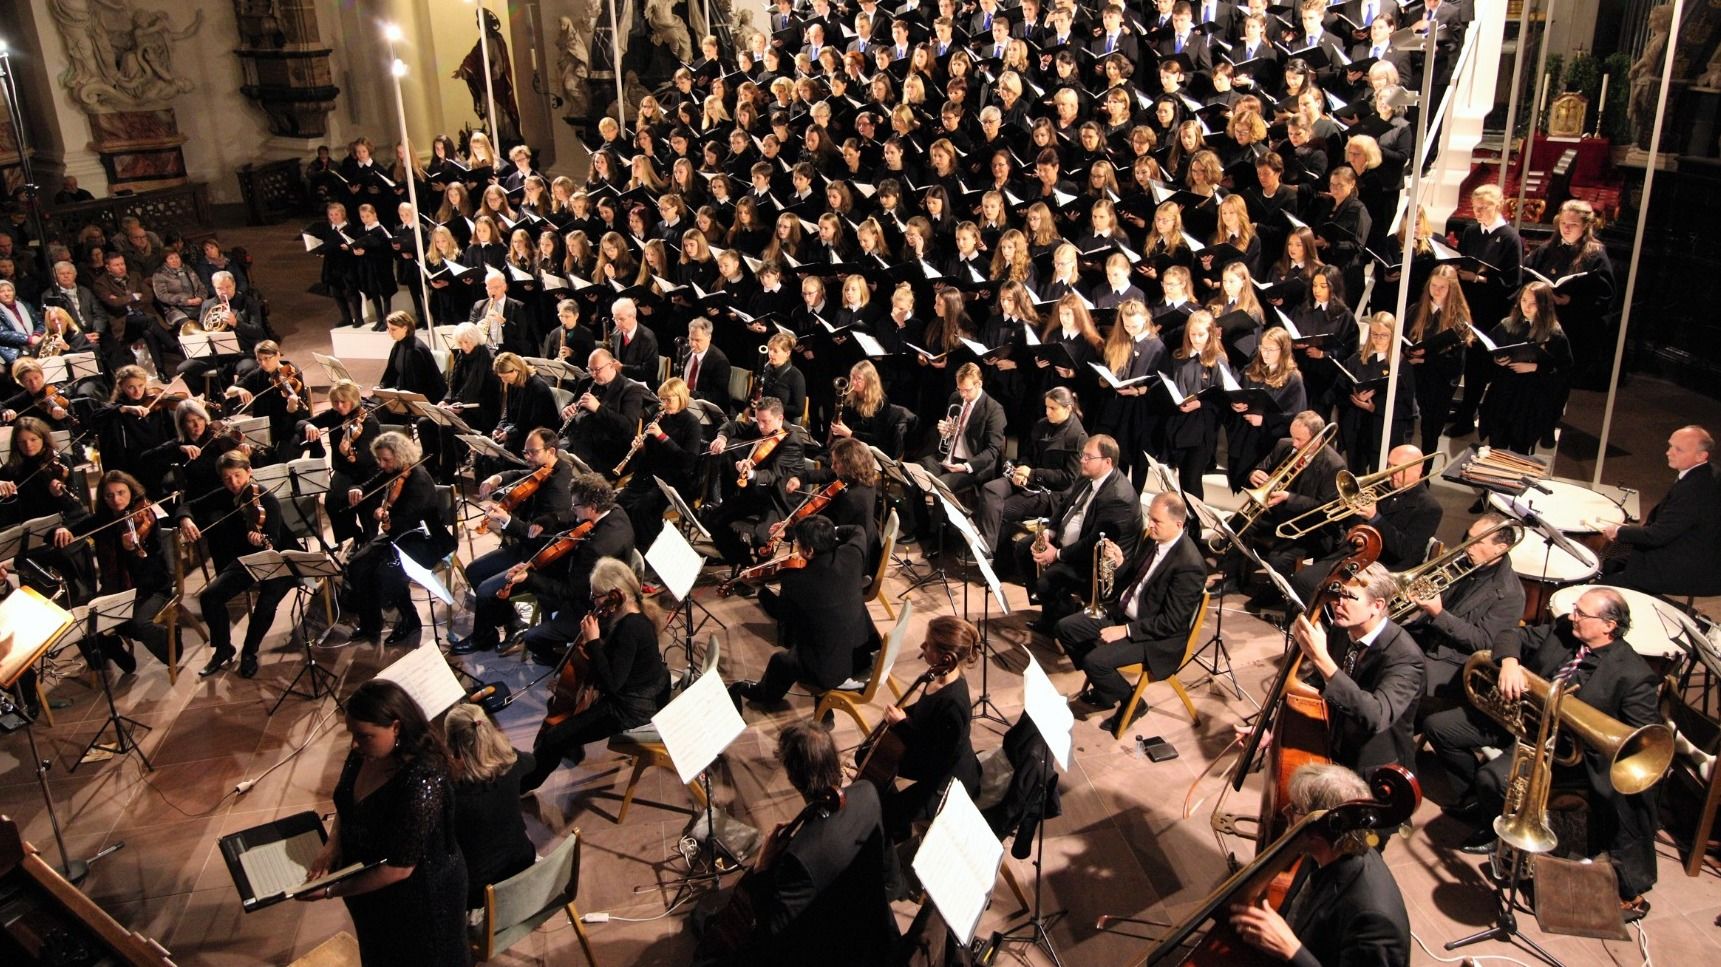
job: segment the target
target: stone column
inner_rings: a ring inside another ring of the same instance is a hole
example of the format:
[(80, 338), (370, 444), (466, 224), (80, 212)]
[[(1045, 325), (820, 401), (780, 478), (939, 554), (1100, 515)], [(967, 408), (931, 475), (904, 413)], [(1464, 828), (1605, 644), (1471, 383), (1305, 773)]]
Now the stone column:
[(272, 135), (288, 138), (319, 139), (327, 135), (328, 119), (340, 90), (333, 82), (330, 58), (332, 50), (322, 44), (314, 0), (234, 0), (240, 45), (234, 52), (240, 59), (246, 80), (240, 91), (257, 102), (266, 114)]

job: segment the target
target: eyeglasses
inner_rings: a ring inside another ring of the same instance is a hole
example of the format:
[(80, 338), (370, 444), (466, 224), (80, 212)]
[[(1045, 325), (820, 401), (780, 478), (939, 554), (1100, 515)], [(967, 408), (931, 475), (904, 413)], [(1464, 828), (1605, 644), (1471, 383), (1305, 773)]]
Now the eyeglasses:
[(522, 450), (522, 454), (528, 456), (533, 456), (547, 451), (545, 448), (526, 448)]
[(1587, 613), (1574, 606), (1570, 615), (1574, 621), (1579, 618), (1586, 618), (1596, 620), (1602, 620), (1611, 621), (1613, 619), (1600, 615)]
[(1084, 462), (1091, 461), (1097, 461), (1103, 459), (1102, 455), (1098, 454), (1090, 454), (1085, 452), (1080, 455), (1080, 460)]

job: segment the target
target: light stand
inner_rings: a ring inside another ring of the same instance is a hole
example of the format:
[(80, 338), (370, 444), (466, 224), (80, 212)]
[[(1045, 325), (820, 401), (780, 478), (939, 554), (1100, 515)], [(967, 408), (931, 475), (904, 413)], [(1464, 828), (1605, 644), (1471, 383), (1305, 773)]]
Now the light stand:
[[(392, 57), (390, 73), (399, 123), (401, 143), (406, 156), (406, 178), (409, 204), (413, 212), (413, 233), (416, 256), (415, 266), (425, 317), (422, 321), (426, 330), (426, 343), (430, 342), (429, 335), (434, 332), (434, 323), (430, 315), (432, 295), (424, 268), (426, 256), (423, 233), (423, 219), (416, 191), (416, 179), (413, 169), (415, 160), (407, 124), (401, 81), (407, 74), (407, 65), (397, 57)], [(392, 23), (384, 27), (392, 56), (394, 43), (401, 38), (400, 28)]]
[[(1042, 782), (1040, 786), (1037, 811), (1040, 815), (1033, 863), (1035, 870), (1033, 907), (1028, 921), (1009, 931), (994, 935), (986, 945), (979, 959), (980, 964), (991, 965), (1000, 950), (1013, 944), (1022, 944), (1041, 948), (1056, 967), (1062, 967), (1062, 963), (1049, 934), (1049, 924), (1065, 915), (1067, 911), (1059, 911), (1049, 914), (1043, 912), (1042, 902), (1044, 846), (1046, 819), (1043, 815), (1048, 783)], [(1040, 752), (1042, 769), (1056, 782), (1056, 772), (1051, 762), (1051, 752), (1049, 746), (1042, 742)]]
[(45, 231), (41, 218), (39, 185), (35, 181), (32, 156), (10, 57), (9, 45), (0, 40), (0, 92), (3, 96), (17, 136), (20, 160), (20, 168), (23, 179), (20, 191), (28, 205), (28, 213), (37, 248), (37, 252), (45, 281), (53, 278)]
[(1444, 944), (1444, 950), (1451, 951), (1488, 940), (1519, 944), (1553, 967), (1563, 967), (1562, 963), (1533, 940), (1522, 933), (1517, 922), (1517, 905), (1524, 857), (1522, 849), (1506, 846), (1514, 852), (1510, 874), (1505, 881), (1496, 883), (1497, 908), (1495, 923), (1473, 934)]

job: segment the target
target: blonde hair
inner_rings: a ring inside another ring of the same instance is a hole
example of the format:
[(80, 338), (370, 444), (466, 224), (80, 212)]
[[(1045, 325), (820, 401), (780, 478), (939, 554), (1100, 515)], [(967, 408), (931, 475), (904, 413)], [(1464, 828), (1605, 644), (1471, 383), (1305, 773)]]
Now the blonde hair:
[(484, 783), (492, 781), (506, 774), (516, 763), (518, 756), (505, 735), (496, 726), (480, 706), (461, 701), (448, 711), (443, 724), (444, 739), (450, 755), (450, 773), (456, 782)]

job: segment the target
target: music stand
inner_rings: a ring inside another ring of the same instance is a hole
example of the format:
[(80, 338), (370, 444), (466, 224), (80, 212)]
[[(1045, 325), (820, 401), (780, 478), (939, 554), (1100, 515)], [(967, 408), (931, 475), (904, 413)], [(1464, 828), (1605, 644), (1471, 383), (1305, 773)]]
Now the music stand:
[[(20, 587), (0, 602), (0, 688), (15, 689), (22, 675), (59, 642), (75, 623), (71, 613), (59, 607), (29, 587)], [(61, 859), (59, 871), (71, 883), (80, 882), (87, 874), (89, 864), (123, 845), (118, 843), (87, 860), (71, 860), (67, 854), (62, 831), (46, 776), (51, 762), (41, 756), (33, 731), (34, 719), (24, 715), (25, 728), (40, 790)]]
[(263, 450), (271, 448), (273, 444), (269, 417), (264, 416), (242, 417), (230, 421), (234, 427), (240, 431), (244, 443), (250, 444), (253, 448)]
[(684, 645), (687, 658), (687, 673), (682, 682), (683, 686), (689, 684), (695, 667), (694, 656), (694, 642), (699, 628), (703, 626), (704, 620), (716, 620), (709, 611), (700, 606), (707, 616), (696, 626), (693, 613), (695, 603), (691, 594), (705, 560), (675, 528), (663, 528), (645, 555), (645, 560), (659, 578), (665, 591), (680, 602), (676, 612), (684, 626)]
[[(1191, 655), (1190, 660), (1209, 673), (1205, 681), (1192, 683), (1189, 687), (1193, 688), (1209, 682), (1218, 682), (1222, 677), (1229, 680), (1231, 688), (1236, 695), (1259, 707), (1259, 703), (1242, 688), (1235, 674), (1234, 666), (1223, 635), (1223, 617), (1225, 612), (1226, 582), (1221, 578), (1219, 601), (1214, 609), (1215, 617), (1213, 635)], [(1200, 499), (1185, 491), (1182, 495), (1189, 508), (1193, 510), (1203, 529), (1216, 531), (1227, 545), (1238, 547), (1245, 556), (1261, 566), (1266, 566), (1252, 550), (1244, 547), (1221, 515)], [(1212, 651), (1212, 660), (1203, 659), (1203, 654)]]
[[(935, 548), (930, 555), (924, 554), (925, 547), (923, 543), (923, 557), (928, 573), (913, 580), (898, 596), (899, 601), (935, 580), (943, 585), (952, 611), (956, 609), (954, 595), (950, 587), (948, 576), (941, 563), (934, 565), (931, 558), (943, 559), (943, 527), (937, 523), (932, 524)], [(956, 496), (929, 472), (917, 464), (899, 461), (898, 465), (917, 490), (932, 498), (935, 506), (939, 497), (946, 498), (951, 506), (957, 504)], [(910, 564), (904, 569), (912, 571), (916, 565)]]
[(223, 356), (235, 356), (244, 355), (239, 345), (237, 333), (231, 331), (205, 332), (183, 333), (177, 337), (186, 359), (208, 359), (213, 360)]
[[(305, 590), (314, 591), (325, 580), (341, 573), (341, 567), (326, 553), (294, 550), (280, 551), (267, 550), (241, 557), (239, 561), (259, 584), (285, 576), (296, 578), (293, 588), (296, 593), (293, 608), (296, 614), (294, 633), (304, 648), (305, 663), (271, 708), (269, 714), (273, 715), (291, 694), (314, 701), (336, 694), (336, 676), (318, 664), (313, 643), (301, 630), (304, 622)], [(308, 675), (310, 679), (308, 691), (300, 691), (299, 684)], [(326, 628), (316, 645), (329, 634)]]
[[(111, 686), (108, 661), (92, 662), (102, 688), (109, 711), (106, 724), (91, 738), (76, 761), (69, 767), (68, 772), (73, 773), (87, 761), (102, 760), (135, 752), (147, 771), (153, 771), (153, 766), (133, 736), (133, 729), (150, 731), (151, 727), (118, 712)], [(111, 631), (131, 619), (136, 599), (136, 589), (92, 599), (89, 604), (76, 607), (72, 612), (74, 623), (84, 627), (84, 639), (89, 654), (98, 649), (97, 636)], [(111, 725), (115, 738), (113, 745), (103, 745), (102, 740)], [(107, 753), (98, 757), (93, 756), (98, 752)]]
[[(449, 611), (449, 619), (452, 623), (455, 602), (451, 591), (430, 569), (421, 565), (394, 542), (407, 534), (402, 534), (390, 539), (398, 564), (409, 581), (425, 589), (429, 595), (430, 616), (434, 642), (439, 650), (442, 644), (440, 629), (434, 618), (434, 608), (437, 600), (441, 600)], [(406, 533), (424, 533), (428, 538), (428, 526), (421, 521), (420, 529)], [(412, 601), (409, 593), (408, 602)]]
[[(983, 612), (979, 626), (982, 655), (982, 690), (974, 705), (975, 713), (982, 718), (989, 718), (1008, 726), (1008, 720), (989, 695), (989, 667), (991, 663), (985, 651), (989, 650), (990, 605), (994, 597), (1000, 605), (1001, 613), (1008, 615), (1010, 611), (999, 580), (982, 549), (983, 541), (977, 530), (961, 507), (946, 499), (943, 493), (936, 493), (936, 498), (944, 507), (948, 522), (952, 524), (966, 543), (985, 586), (985, 592), (982, 596)], [(971, 612), (969, 598), (972, 581), (962, 580), (963, 600), (962, 612), (965, 619)]]
[(322, 368), (331, 386), (339, 381), (357, 382), (341, 360), (337, 357), (313, 352), (313, 358)]
[[(294, 533), (306, 533), (313, 537), (326, 553), (334, 553), (324, 537), (320, 512), (322, 502), (316, 498), (327, 494), (332, 485), (332, 471), (325, 457), (302, 457), (283, 464), (273, 464), (253, 470), (253, 478), (264, 477), (266, 483), (281, 501), (283, 507), (291, 507), (294, 518), (285, 521)], [(326, 601), (329, 623), (334, 624), (333, 607)], [(265, 474), (269, 471), (276, 471), (280, 478), (278, 484)], [(309, 500), (311, 511), (308, 516), (301, 501)], [(285, 468), (284, 474), (276, 468)]]
[(590, 375), (578, 366), (563, 360), (540, 357), (526, 357), (523, 361), (530, 365), (537, 375), (551, 381), (556, 388), (560, 388), (564, 382), (581, 380)]
[(684, 499), (673, 486), (654, 475), (653, 480), (674, 509), (678, 517), (677, 525), (684, 539), (691, 543), (695, 532), (708, 543), (714, 543), (713, 537)]
[(39, 361), (43, 369), (45, 381), (51, 384), (68, 384), (101, 374), (93, 352), (82, 352), (65, 354), (57, 357), (40, 357)]
[(499, 445), (487, 436), (474, 433), (457, 434), (457, 439), (466, 443), (475, 453), (520, 466), (527, 466), (526, 461)]
[(711, 831), (701, 845), (706, 869), (692, 871), (678, 882), (678, 890), (667, 907), (672, 910), (688, 895), (702, 886), (717, 886), (721, 875), (717, 867), (714, 809), (709, 766), (747, 728), (728, 695), (720, 674), (714, 670), (700, 676), (653, 717), (652, 721), (683, 785), (699, 780), (704, 790), (706, 829)]
[(1005, 849), (959, 781), (951, 780), (945, 792), (942, 804), (920, 844), (912, 863), (913, 871), (953, 935), (964, 948), (969, 944), (992, 894)]

